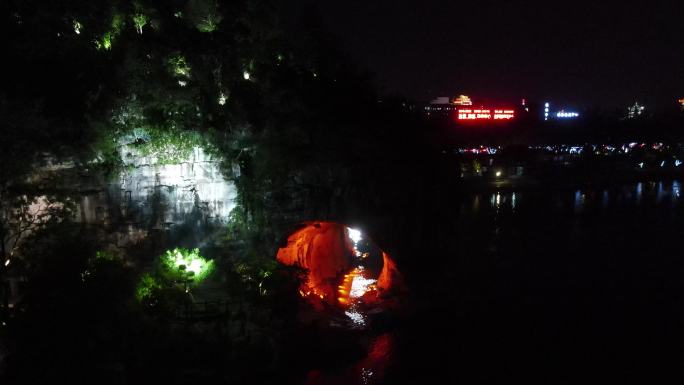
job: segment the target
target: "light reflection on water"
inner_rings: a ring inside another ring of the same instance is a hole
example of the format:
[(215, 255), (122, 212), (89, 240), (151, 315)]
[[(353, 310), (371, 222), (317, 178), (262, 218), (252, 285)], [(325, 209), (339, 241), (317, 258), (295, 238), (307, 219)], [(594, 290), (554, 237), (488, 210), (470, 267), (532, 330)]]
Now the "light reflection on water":
[(514, 211), (516, 207), (516, 193), (514, 192), (512, 192), (511, 197), (511, 207)]
[(657, 201), (659, 204), (667, 193), (664, 188), (663, 182), (659, 182), (657, 185)]
[(674, 202), (680, 198), (680, 192), (681, 188), (680, 183), (679, 181), (673, 181), (672, 186), (673, 194), (672, 198)]
[(306, 385), (320, 385), (343, 384), (353, 385), (360, 384), (366, 385), (375, 384), (382, 384), (387, 369), (393, 358), (393, 352), (395, 349), (394, 335), (390, 333), (385, 333), (377, 336), (372, 339), (369, 344), (366, 356), (355, 364), (338, 371), (327, 371), (316, 369), (312, 370), (307, 374), (303, 384)]
[[(615, 235), (632, 224), (623, 224), (625, 218), (636, 218), (640, 230), (642, 226), (642, 218), (654, 218), (670, 211), (670, 207), (682, 204), (681, 181), (638, 182), (615, 186), (573, 189), (504, 190), (487, 193), (483, 192), (465, 196), (460, 203), (462, 225), (459, 234), (468, 245), (481, 244), (475, 248), (478, 257), (483, 256), (486, 262), (489, 255), (504, 256), (500, 259), (508, 264), (511, 255), (515, 256), (515, 250), (510, 251), (510, 244), (519, 245), (513, 239), (519, 235), (523, 239), (545, 240), (545, 226), (559, 224), (554, 234), (562, 233), (564, 237), (553, 240), (568, 238), (581, 241), (594, 232), (605, 230), (607, 235)], [(311, 371), (305, 383), (312, 385), (335, 383), (358, 384), (382, 383), (388, 366), (404, 353), (390, 333), (378, 337), (371, 343), (364, 358), (356, 364), (338, 373), (328, 373), (321, 371)], [(514, 262), (524, 266), (531, 257), (524, 253), (520, 261)], [(521, 224), (534, 230), (519, 230)], [(400, 370), (395, 363), (391, 370)], [(535, 238), (532, 232), (543, 234)], [(346, 315), (352, 318), (357, 317), (354, 313)], [(480, 253), (483, 249), (489, 253)]]
[(480, 194), (474, 194), (470, 201), (472, 205), (465, 207), (468, 211), (476, 213), (486, 209), (519, 211), (524, 209), (524, 205), (534, 205), (537, 199), (548, 199), (555, 202), (558, 209), (569, 208), (578, 215), (587, 210), (596, 209), (606, 211), (617, 205), (628, 205), (632, 206), (672, 204), (680, 204), (682, 194), (680, 181), (675, 181), (643, 182), (633, 183), (610, 189), (597, 189), (587, 188), (565, 191), (554, 190), (546, 191), (497, 191), (485, 195), (488, 199), (490, 205), (482, 208)]

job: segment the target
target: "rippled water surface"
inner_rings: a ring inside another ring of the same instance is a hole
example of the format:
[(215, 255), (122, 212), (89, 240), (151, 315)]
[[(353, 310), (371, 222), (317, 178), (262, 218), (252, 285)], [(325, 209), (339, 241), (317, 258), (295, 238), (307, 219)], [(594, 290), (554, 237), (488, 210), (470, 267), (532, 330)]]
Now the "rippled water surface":
[[(339, 383), (466, 383), (473, 384), (533, 382), (548, 383), (636, 383), (682, 379), (678, 369), (684, 361), (684, 207), (680, 181), (664, 180), (605, 187), (569, 189), (533, 189), (466, 194), (460, 198), (452, 216), (456, 219), (450, 243), (440, 246), (444, 253), (418, 257), (425, 271), (415, 283), (416, 309), (413, 315), (390, 333), (377, 336), (379, 342), (370, 344), (369, 354)], [(313, 371), (308, 383), (336, 383), (340, 377), (323, 378)]]

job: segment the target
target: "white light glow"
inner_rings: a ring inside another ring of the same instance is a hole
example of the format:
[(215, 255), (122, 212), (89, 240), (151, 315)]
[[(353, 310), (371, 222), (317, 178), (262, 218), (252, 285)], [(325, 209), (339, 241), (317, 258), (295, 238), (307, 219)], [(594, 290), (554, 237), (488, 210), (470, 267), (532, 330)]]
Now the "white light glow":
[(517, 193), (513, 192), (511, 198), (511, 203), (512, 209), (515, 209), (516, 207), (516, 194)]
[(345, 314), (356, 324), (361, 326), (365, 325), (365, 320), (362, 314), (358, 312), (354, 311), (345, 311)]
[(243, 75), (244, 80), (250, 80), (251, 75), (250, 74), (249, 72), (245, 71), (244, 70)]
[(368, 286), (373, 284), (377, 281), (374, 279), (367, 279), (357, 274), (353, 279), (349, 296), (352, 298), (358, 298), (363, 296), (368, 290)]
[(359, 242), (362, 238), (361, 232), (358, 230), (350, 228), (348, 228), (348, 235), (349, 237), (355, 244)]
[(570, 112), (560, 111), (556, 113), (556, 117), (561, 118), (572, 118), (579, 117), (579, 113), (575, 112)]

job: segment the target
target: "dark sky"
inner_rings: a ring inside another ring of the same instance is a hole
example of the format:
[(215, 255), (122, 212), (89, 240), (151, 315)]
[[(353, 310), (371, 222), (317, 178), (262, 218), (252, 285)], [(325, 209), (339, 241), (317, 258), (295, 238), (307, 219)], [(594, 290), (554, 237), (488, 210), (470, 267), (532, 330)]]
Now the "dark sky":
[(655, 108), (664, 108), (675, 103), (675, 99), (684, 95), (684, 0), (630, 2), (594, 1), (491, 1), (486, 0), (454, 1), (426, 0), (417, 1), (357, 0), (340, 1), (322, 0), (317, 2), (324, 28), (334, 36), (342, 49), (357, 65), (372, 72), (382, 93), (397, 93), (418, 100), (428, 100), (437, 95), (469, 94), (473, 97), (517, 101), (522, 97), (582, 107), (597, 105), (607, 107), (627, 105), (637, 100)]

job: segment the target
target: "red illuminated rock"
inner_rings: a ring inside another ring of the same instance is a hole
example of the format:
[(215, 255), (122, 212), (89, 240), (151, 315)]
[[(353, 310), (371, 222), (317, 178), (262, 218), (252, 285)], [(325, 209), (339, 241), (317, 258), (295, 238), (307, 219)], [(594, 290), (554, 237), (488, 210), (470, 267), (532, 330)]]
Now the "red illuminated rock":
[(346, 233), (346, 227), (337, 223), (327, 222), (312, 222), (305, 227), (297, 231), (288, 237), (287, 246), (279, 249), (277, 255), (277, 260), (286, 265), (296, 265), (309, 270), (307, 287), (316, 294), (321, 294), (329, 298), (333, 297), (337, 283), (338, 276), (351, 269), (354, 249)]

